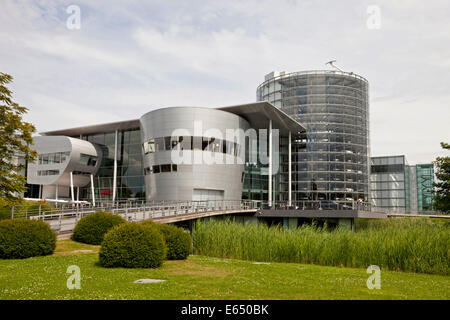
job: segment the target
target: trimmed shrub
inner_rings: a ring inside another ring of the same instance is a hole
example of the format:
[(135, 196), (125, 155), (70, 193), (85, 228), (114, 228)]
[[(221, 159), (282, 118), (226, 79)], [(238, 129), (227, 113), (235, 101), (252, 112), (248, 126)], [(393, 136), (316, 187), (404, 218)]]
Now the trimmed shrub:
[(191, 251), (191, 238), (189, 233), (187, 233), (181, 228), (174, 226), (163, 224), (156, 225), (162, 234), (163, 234), (168, 251), (167, 254), (167, 259), (172, 260), (182, 260), (187, 259)]
[(6, 220), (0, 221), (0, 259), (22, 259), (37, 256), (43, 256), (52, 254), (54, 252), (56, 245), (56, 233), (52, 231), (49, 225), (42, 221), (21, 219)]
[(137, 223), (128, 223), (116, 226), (105, 235), (99, 254), (100, 264), (105, 267), (145, 268), (156, 268), (162, 265), (167, 251), (162, 234), (155, 228), (150, 227)]
[(112, 228), (117, 225), (122, 224), (127, 221), (118, 215), (111, 214), (106, 212), (99, 211), (88, 215), (84, 217), (78, 222), (73, 231), (72, 240), (88, 244), (99, 245), (103, 240), (105, 234)]

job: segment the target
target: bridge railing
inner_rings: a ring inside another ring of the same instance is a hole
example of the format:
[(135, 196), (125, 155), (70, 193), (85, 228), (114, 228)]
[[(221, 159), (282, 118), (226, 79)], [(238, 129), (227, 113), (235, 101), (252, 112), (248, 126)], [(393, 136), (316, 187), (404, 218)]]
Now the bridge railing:
[(301, 200), (299, 201), (292, 201), (290, 205), (287, 201), (281, 201), (273, 202), (269, 207), (269, 203), (265, 201), (261, 203), (261, 208), (264, 209), (289, 210), (352, 210), (371, 211), (371, 204), (367, 202), (362, 201), (336, 200)]
[[(37, 219), (46, 221), (63, 220), (71, 218), (77, 221), (86, 215), (98, 211), (105, 211), (124, 216), (128, 220), (136, 221), (169, 216), (216, 211), (241, 210), (254, 210), (259, 208), (261, 203), (259, 201), (237, 200), (206, 200), (202, 201), (152, 201), (139, 203), (119, 202), (95, 206), (75, 206), (71, 208), (53, 210), (40, 210), (23, 217), (31, 219)], [(13, 214), (11, 218), (17, 218), (22, 217)]]

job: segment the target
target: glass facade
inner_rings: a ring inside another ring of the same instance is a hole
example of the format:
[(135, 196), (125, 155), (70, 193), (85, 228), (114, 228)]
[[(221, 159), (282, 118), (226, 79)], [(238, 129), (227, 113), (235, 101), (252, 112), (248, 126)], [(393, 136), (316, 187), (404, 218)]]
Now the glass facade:
[(409, 176), (407, 172), (406, 162), (404, 156), (392, 156), (388, 157), (371, 157), (371, 178), (370, 176), (371, 201), (372, 205), (378, 208), (393, 212), (406, 212), (410, 202), (409, 192), (407, 190), (409, 187)]
[[(268, 199), (268, 164), (262, 164), (257, 154), (260, 147), (264, 150), (267, 150), (268, 142), (268, 136), (266, 136), (256, 140), (257, 144), (256, 151), (254, 148), (250, 148), (250, 143), (247, 138), (245, 147), (246, 153), (242, 198), (243, 199), (267, 201)], [(251, 159), (256, 159), (256, 162), (252, 162)]]
[(433, 164), (428, 164), (408, 165), (405, 156), (397, 156), (371, 157), (371, 174), (370, 178), (371, 190), (371, 199), (372, 205), (389, 212), (410, 213), (416, 213), (432, 211), (432, 206), (434, 174)]
[(414, 167), (416, 171), (417, 189), (417, 212), (426, 211), (431, 211), (433, 208), (433, 202), (432, 204), (433, 196), (433, 192), (434, 186), (433, 188), (434, 176), (434, 168), (433, 164), (418, 164)]
[[(145, 200), (145, 191), (144, 172), (142, 162), (142, 148), (140, 132), (139, 128), (124, 130), (118, 130), (117, 139), (117, 179), (116, 200), (138, 199)], [(80, 136), (81, 138), (96, 144), (102, 149), (102, 158), (100, 167), (98, 172), (94, 179), (94, 189), (96, 200), (100, 200), (111, 201), (113, 196), (114, 157), (115, 149), (115, 132), (97, 134)], [(80, 189), (80, 200), (91, 200), (91, 186), (90, 184)], [(93, 162), (96, 159), (86, 160)]]
[[(350, 201), (362, 198), (367, 201), (369, 197), (369, 120), (368, 83), (364, 78), (350, 73), (330, 71), (310, 71), (302, 72), (273, 74), (266, 76), (266, 81), (257, 88), (257, 100), (270, 102), (302, 124), (307, 130), (305, 135), (293, 136), (292, 147), (292, 183), (293, 201), (309, 200), (325, 200)], [(277, 183), (280, 191), (287, 190), (287, 174), (280, 174)], [(284, 142), (280, 143), (281, 148), (282, 166), (287, 166), (287, 149), (283, 151)]]

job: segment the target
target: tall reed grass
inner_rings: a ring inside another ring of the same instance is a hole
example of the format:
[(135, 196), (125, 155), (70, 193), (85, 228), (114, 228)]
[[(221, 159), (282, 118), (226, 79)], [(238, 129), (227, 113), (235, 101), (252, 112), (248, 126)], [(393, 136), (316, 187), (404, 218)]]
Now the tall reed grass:
[(267, 262), (289, 262), (304, 263), (334, 266), (357, 267), (366, 268), (370, 265), (377, 265), (383, 269), (449, 275), (449, 252), (450, 228), (448, 224), (434, 223), (429, 219), (395, 218), (373, 223), (355, 233), (348, 230), (338, 228), (332, 231), (313, 225), (304, 225), (296, 229), (289, 229), (278, 226), (270, 227), (262, 223), (256, 224), (240, 224), (229, 220), (223, 221), (213, 220), (196, 223), (193, 233), (194, 252), (201, 255)]

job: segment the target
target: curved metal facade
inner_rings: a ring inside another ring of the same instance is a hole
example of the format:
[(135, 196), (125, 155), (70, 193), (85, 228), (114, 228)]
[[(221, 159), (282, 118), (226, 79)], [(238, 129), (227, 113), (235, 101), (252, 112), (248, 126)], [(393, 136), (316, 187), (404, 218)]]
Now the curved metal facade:
[(101, 149), (90, 142), (74, 138), (63, 136), (39, 136), (33, 138), (34, 141), (32, 149), (36, 150), (39, 156), (34, 163), (28, 163), (27, 170), (27, 183), (45, 186), (43, 192), (43, 196), (48, 197), (55, 197), (56, 186), (61, 187), (59, 196), (69, 197), (70, 175), (71, 171), (73, 175), (73, 183), (74, 187), (83, 187), (90, 183), (90, 174), (94, 175), (97, 173), (102, 157)]
[(293, 200), (327, 200), (348, 201), (363, 198), (367, 201), (369, 197), (369, 119), (368, 82), (362, 77), (351, 73), (332, 71), (305, 71), (307, 72), (284, 73), (270, 75), (257, 89), (257, 100), (270, 102), (285, 112), (307, 128), (306, 134), (298, 136), (293, 143), (292, 157), (293, 165), (292, 171), (293, 193)]
[[(185, 107), (171, 107), (148, 112), (140, 118), (141, 135), (144, 152), (144, 163), (146, 194), (147, 200), (237, 200), (242, 198), (242, 181), (245, 157), (244, 153), (245, 149), (240, 141), (227, 139), (227, 130), (248, 129), (249, 125), (247, 121), (241, 117), (231, 113), (211, 108)], [(191, 163), (184, 161), (180, 163), (174, 163), (173, 158), (174, 153), (186, 155), (186, 159), (191, 159)], [(205, 163), (205, 156), (211, 157), (215, 159), (222, 159), (223, 162)], [(214, 131), (220, 136), (215, 136)]]

